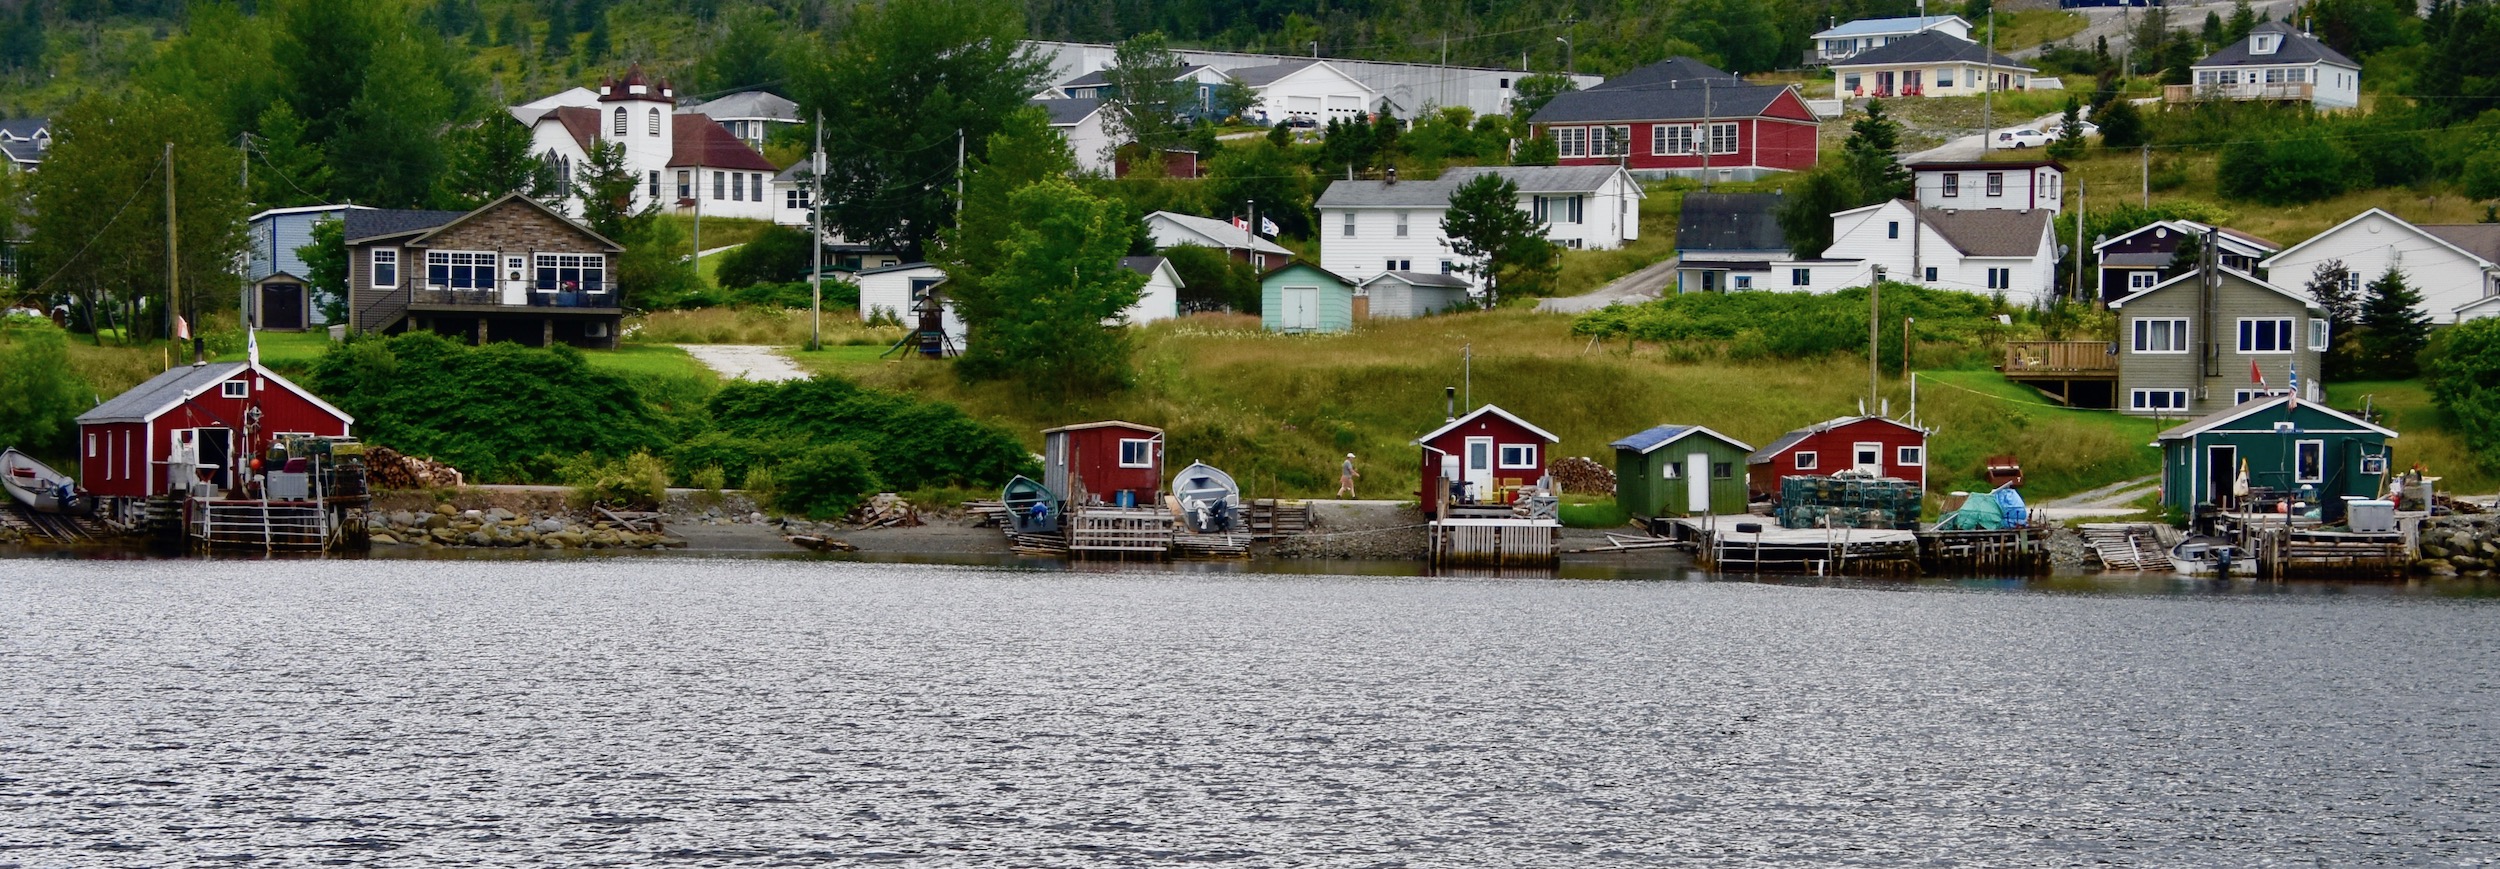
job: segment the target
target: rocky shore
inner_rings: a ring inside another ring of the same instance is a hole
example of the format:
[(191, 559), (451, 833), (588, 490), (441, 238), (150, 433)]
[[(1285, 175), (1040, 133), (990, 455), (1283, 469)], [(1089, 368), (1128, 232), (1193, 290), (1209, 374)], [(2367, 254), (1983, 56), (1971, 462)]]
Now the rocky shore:
[(503, 507), (462, 510), (446, 502), (425, 513), (401, 510), (368, 514), (368, 537), (376, 548), (404, 546), (489, 548), (590, 549), (664, 549), (685, 547), (686, 540), (667, 534), (663, 523), (629, 524), (611, 520), (559, 515), (526, 516)]
[(2419, 559), (2414, 566), (2417, 573), (2433, 576), (2452, 576), (2490, 573), (2500, 568), (2500, 515), (2459, 516), (2453, 515), (2424, 519), (2419, 534)]

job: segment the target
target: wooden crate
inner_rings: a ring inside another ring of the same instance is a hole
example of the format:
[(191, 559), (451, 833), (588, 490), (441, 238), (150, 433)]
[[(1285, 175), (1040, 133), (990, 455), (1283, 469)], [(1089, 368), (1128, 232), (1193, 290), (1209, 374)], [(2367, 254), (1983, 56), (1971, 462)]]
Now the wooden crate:
[(1170, 552), (1173, 539), (1173, 519), (1168, 512), (1153, 509), (1086, 506), (1072, 511), (1067, 522), (1067, 547), (1071, 554), (1160, 555)]

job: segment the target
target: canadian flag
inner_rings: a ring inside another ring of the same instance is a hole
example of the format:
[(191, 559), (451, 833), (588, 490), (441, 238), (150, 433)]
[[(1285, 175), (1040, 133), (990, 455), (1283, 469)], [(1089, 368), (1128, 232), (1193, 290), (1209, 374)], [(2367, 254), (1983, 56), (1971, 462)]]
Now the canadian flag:
[(1231, 219), (1231, 224), (1237, 229), (1247, 232), (1249, 231), (1249, 224), (1247, 219), (1237, 216)]

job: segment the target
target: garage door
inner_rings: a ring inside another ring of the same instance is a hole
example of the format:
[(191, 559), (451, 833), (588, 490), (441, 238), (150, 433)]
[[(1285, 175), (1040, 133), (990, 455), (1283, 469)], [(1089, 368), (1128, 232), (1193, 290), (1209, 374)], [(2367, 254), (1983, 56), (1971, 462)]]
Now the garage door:
[(1288, 113), (1295, 116), (1318, 118), (1323, 108), (1321, 98), (1317, 96), (1307, 96), (1293, 95), (1288, 97)]
[(1331, 95), (1327, 97), (1328, 112), (1331, 117), (1354, 117), (1364, 113), (1363, 98), (1359, 95)]

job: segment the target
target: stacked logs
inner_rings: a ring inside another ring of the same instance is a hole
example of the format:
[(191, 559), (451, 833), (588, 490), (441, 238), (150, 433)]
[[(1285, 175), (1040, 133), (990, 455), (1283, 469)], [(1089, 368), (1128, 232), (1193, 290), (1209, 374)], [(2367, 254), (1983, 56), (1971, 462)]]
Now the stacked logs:
[(850, 524), (864, 528), (889, 527), (912, 527), (924, 524), (918, 512), (914, 506), (894, 493), (882, 493), (869, 499), (853, 511), (845, 520)]
[(398, 489), (454, 488), (463, 485), (463, 475), (456, 469), (446, 464), (429, 459), (405, 455), (385, 447), (377, 446), (367, 450), (364, 459), (370, 486), (377, 489)]
[(1614, 495), (1617, 483), (1615, 472), (1601, 463), (1586, 457), (1556, 459), (1547, 469), (1559, 491), (1566, 494), (1599, 495)]

